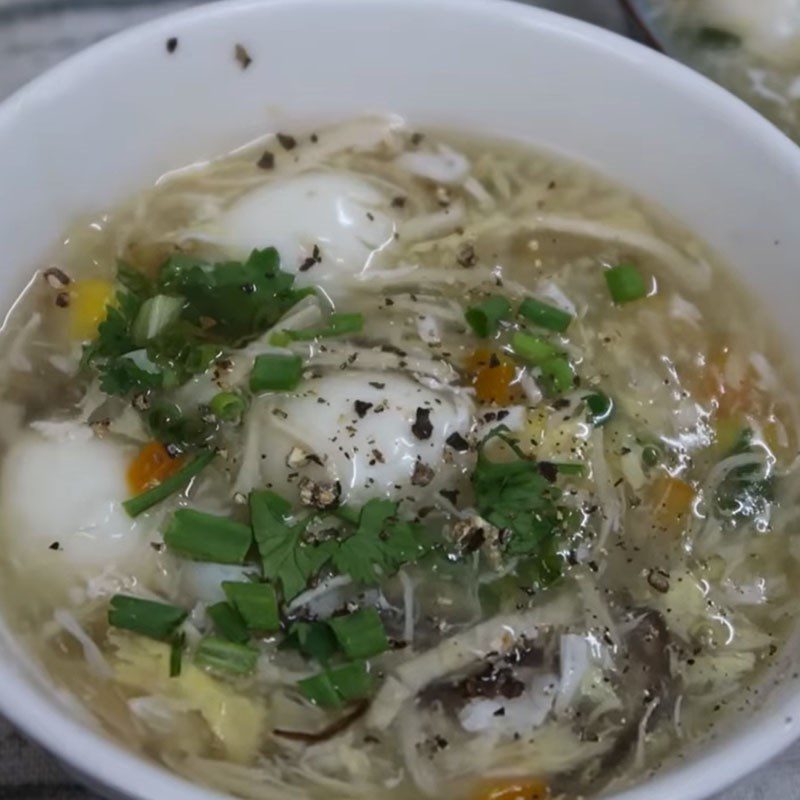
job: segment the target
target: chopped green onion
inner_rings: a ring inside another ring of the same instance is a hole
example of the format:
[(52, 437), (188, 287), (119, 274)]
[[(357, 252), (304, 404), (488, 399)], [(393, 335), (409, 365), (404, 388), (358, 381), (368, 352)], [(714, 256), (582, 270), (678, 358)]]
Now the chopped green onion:
[(217, 418), (226, 421), (235, 421), (240, 419), (245, 409), (245, 402), (241, 396), (234, 392), (222, 391), (213, 397), (209, 405), (212, 412)]
[(383, 624), (377, 611), (373, 608), (367, 608), (355, 612), (346, 616), (336, 617), (329, 620), (329, 624), (346, 656), (352, 659), (367, 658), (383, 652), (388, 649), (388, 642)]
[(140, 346), (146, 345), (148, 341), (154, 338), (179, 318), (182, 309), (185, 301), (182, 297), (176, 297), (165, 295), (157, 295), (146, 300), (140, 308), (132, 327), (131, 331), (134, 342)]
[(660, 449), (654, 445), (647, 445), (642, 450), (641, 459), (642, 457), (642, 463), (647, 467), (654, 467), (660, 462), (662, 454)]
[(216, 516), (192, 509), (180, 509), (173, 514), (164, 534), (164, 542), (173, 551), (185, 557), (200, 561), (228, 564), (242, 564), (254, 539), (250, 526), (225, 518)]
[(163, 434), (167, 433), (175, 429), (183, 421), (183, 415), (179, 407), (175, 403), (159, 402), (150, 409), (148, 416), (148, 424), (153, 434), (157, 437), (163, 440)]
[(518, 313), (536, 326), (561, 333), (566, 331), (573, 319), (572, 315), (556, 307), (532, 298), (526, 298), (519, 307)]
[(332, 681), (328, 672), (323, 672), (319, 674), (302, 680), (298, 682), (298, 687), (301, 693), (312, 703), (322, 708), (337, 709), (342, 707), (343, 701)]
[(516, 355), (526, 361), (538, 366), (548, 360), (558, 356), (558, 350), (543, 338), (519, 331), (512, 336), (512, 349)]
[(173, 637), (170, 647), (170, 667), (169, 672), (170, 678), (180, 677), (182, 669), (182, 663), (183, 651), (185, 644), (186, 635), (183, 632)]
[(633, 264), (624, 263), (605, 271), (605, 279), (613, 301), (617, 304), (623, 304), (637, 300), (646, 296), (648, 292), (645, 280), (637, 268)]
[(466, 320), (475, 333), (482, 338), (486, 338), (497, 332), (501, 321), (511, 317), (511, 305), (505, 297), (493, 295), (482, 302), (467, 309), (465, 313)]
[(703, 26), (696, 31), (695, 37), (697, 45), (711, 49), (727, 49), (741, 46), (741, 37), (736, 34), (725, 29), (712, 26)]
[(224, 581), (221, 585), (229, 601), (236, 609), (250, 630), (271, 632), (277, 630), (280, 626), (277, 597), (274, 587), (267, 583), (253, 583)]
[(167, 604), (135, 597), (117, 594), (111, 598), (108, 613), (108, 621), (111, 626), (128, 630), (155, 639), (164, 641), (169, 639), (188, 616), (188, 612), (181, 608)]
[(214, 451), (209, 450), (199, 454), (198, 456), (176, 473), (163, 481), (158, 485), (124, 502), (123, 506), (131, 517), (135, 517), (165, 499), (172, 494), (181, 490), (212, 461), (215, 455)]
[(193, 347), (189, 350), (184, 359), (183, 365), (186, 372), (193, 375), (205, 372), (208, 368), (210, 363), (222, 355), (222, 350), (218, 345), (212, 344), (202, 344)]
[(258, 659), (258, 651), (249, 646), (232, 642), (214, 636), (210, 636), (201, 640), (195, 652), (194, 659), (198, 665), (220, 671), (241, 674), (249, 674), (254, 670)]
[(564, 393), (570, 391), (574, 386), (575, 375), (572, 367), (565, 357), (558, 356), (547, 360), (540, 364), (540, 368), (544, 376), (549, 379), (553, 389), (556, 393)]
[(229, 603), (223, 601), (210, 606), (206, 610), (213, 623), (215, 628), (220, 635), (226, 639), (239, 644), (245, 644), (249, 641), (250, 637), (247, 627), (241, 615), (235, 607)]
[(570, 475), (583, 476), (586, 472), (586, 468), (583, 464), (571, 462), (556, 462), (552, 465), (555, 466), (558, 472), (564, 475)]
[(332, 631), (327, 623), (320, 621), (307, 622), (299, 621), (292, 624), (287, 636), (282, 643), (281, 647), (295, 647), (305, 656), (316, 660), (325, 665), (339, 649), (338, 643)]
[(313, 703), (323, 708), (341, 708), (344, 701), (351, 701), (365, 698), (371, 693), (374, 684), (373, 677), (365, 661), (359, 660), (333, 669), (327, 670), (315, 676), (299, 681), (298, 687), (303, 695)]
[(329, 678), (334, 688), (345, 701), (358, 700), (367, 697), (371, 693), (374, 683), (373, 678), (365, 661), (359, 660), (328, 671)]
[(255, 393), (266, 391), (288, 391), (294, 389), (300, 381), (302, 373), (302, 360), (300, 356), (270, 353), (260, 355), (256, 358), (249, 380), (250, 390)]
[(612, 418), (614, 411), (614, 405), (613, 400), (602, 392), (596, 392), (584, 397), (586, 403), (591, 415), (591, 420), (594, 425), (599, 427), (606, 424)]
[(360, 313), (334, 313), (329, 316), (326, 324), (318, 327), (298, 330), (279, 330), (270, 337), (270, 343), (276, 346), (285, 346), (293, 341), (308, 341), (320, 338), (329, 338), (362, 331), (364, 326), (364, 316)]

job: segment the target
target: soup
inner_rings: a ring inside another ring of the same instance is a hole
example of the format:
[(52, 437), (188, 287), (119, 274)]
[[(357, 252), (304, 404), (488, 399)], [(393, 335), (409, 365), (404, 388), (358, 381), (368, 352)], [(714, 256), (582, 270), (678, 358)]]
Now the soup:
[(452, 797), (461, 800), (586, 797), (640, 780), (751, 707), (793, 624), (797, 575), (797, 393), (763, 313), (690, 233), (584, 168), (518, 146), (410, 129), (395, 118), (364, 118), (321, 130), (270, 135), (221, 158), (171, 172), (128, 204), (74, 227), (15, 304), (3, 331), (0, 493), (4, 614), (56, 684), (80, 699), (109, 734), (192, 780), (244, 798)]
[(670, 52), (708, 75), (740, 96), (794, 139), (800, 139), (800, 4), (795, 0), (675, 0), (633, 0), (633, 5), (640, 9), (643, 19), (654, 27), (659, 38), (663, 37)]

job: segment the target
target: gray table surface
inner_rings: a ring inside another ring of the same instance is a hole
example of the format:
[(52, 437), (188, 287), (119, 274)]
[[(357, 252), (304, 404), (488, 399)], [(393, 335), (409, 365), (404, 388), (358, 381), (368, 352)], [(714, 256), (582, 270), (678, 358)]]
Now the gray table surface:
[[(0, 0), (0, 99), (63, 58), (117, 31), (146, 20), (195, 4), (198, 0)], [(0, 718), (0, 800), (99, 800), (71, 780), (51, 757), (24, 738)], [(800, 746), (796, 746), (770, 765), (713, 800), (800, 800)], [(626, 24), (615, 0), (540, 0), (537, 4), (582, 18), (628, 34), (635, 34)]]

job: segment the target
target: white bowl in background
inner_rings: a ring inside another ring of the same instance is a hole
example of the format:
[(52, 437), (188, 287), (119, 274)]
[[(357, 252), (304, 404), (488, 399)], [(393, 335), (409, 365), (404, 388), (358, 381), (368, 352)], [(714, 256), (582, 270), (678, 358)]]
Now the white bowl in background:
[[(436, 124), (526, 141), (582, 161), (662, 206), (710, 243), (752, 287), (793, 349), (800, 355), (797, 273), (800, 254), (800, 150), (738, 100), (695, 73), (643, 47), (595, 27), (521, 5), (493, 0), (249, 0), (196, 8), (120, 34), (67, 61), (0, 105), (0, 306), (7, 308), (67, 225), (79, 215), (109, 207), (170, 169), (223, 151), (266, 131), (372, 111), (396, 111), (419, 125)], [(145, 800), (210, 800), (220, 795), (178, 778), (105, 738), (72, 703), (57, 694), (5, 631), (0, 631), (0, 711), (92, 784), (112, 796)], [(746, 724), (732, 724), (707, 746), (690, 753), (681, 766), (618, 796), (614, 800), (699, 800), (767, 761), (800, 735), (800, 686), (787, 676)], [(234, 44), (244, 44), (254, 61), (245, 71), (234, 58)], [(174, 35), (180, 43), (169, 55), (164, 43)]]

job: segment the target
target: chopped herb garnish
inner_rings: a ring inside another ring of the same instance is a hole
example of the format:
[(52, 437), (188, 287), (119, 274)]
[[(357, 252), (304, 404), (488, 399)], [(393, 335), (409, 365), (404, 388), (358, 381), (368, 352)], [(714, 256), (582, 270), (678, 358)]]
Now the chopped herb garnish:
[(365, 661), (355, 661), (337, 668), (325, 671), (317, 675), (299, 682), (298, 687), (303, 695), (311, 702), (323, 708), (341, 708), (344, 702), (362, 699), (370, 695), (373, 689), (374, 681)]
[(252, 543), (253, 535), (250, 527), (236, 521), (192, 509), (180, 509), (173, 514), (164, 534), (164, 542), (173, 551), (185, 557), (200, 561), (228, 564), (242, 564)]
[(556, 307), (533, 298), (526, 298), (519, 307), (519, 314), (536, 326), (556, 332), (565, 333), (573, 319), (572, 315)]
[(592, 423), (598, 427), (606, 424), (612, 417), (614, 413), (614, 405), (613, 400), (602, 392), (595, 392), (584, 397), (586, 403), (589, 410)]
[(255, 336), (271, 327), (291, 308), (312, 290), (298, 290), (293, 288), (294, 276), (280, 269), (278, 253), (273, 247), (261, 250), (255, 250), (245, 262), (210, 263), (187, 255), (173, 255), (161, 268), (158, 288), (168, 293), (181, 296), (187, 300), (182, 317), (193, 323), (200, 324), (210, 320), (210, 330), (214, 335), (234, 342)]
[(509, 462), (492, 462), (480, 451), (476, 469), (472, 476), (476, 507), (481, 517), (499, 529), (511, 533), (504, 545), (505, 552), (512, 556), (533, 555), (540, 551), (559, 530), (559, 509), (557, 504), (561, 493), (541, 472), (537, 462), (525, 459)]
[(248, 629), (242, 617), (234, 606), (227, 602), (223, 601), (207, 607), (206, 612), (212, 621), (217, 632), (227, 640), (241, 644), (246, 644), (250, 638)]
[(162, 641), (169, 640), (188, 616), (188, 612), (181, 608), (171, 605), (141, 598), (118, 594), (111, 597), (108, 613), (109, 625)]
[(251, 519), (256, 542), (262, 561), (264, 574), (268, 579), (278, 581), (282, 588), (285, 601), (289, 601), (305, 589), (309, 581), (331, 557), (335, 544), (332, 540), (317, 545), (305, 542), (303, 536), (309, 520), (300, 521), (292, 525), (289, 521), (291, 507), (289, 503), (271, 491), (257, 491), (250, 494)]
[(364, 316), (360, 313), (333, 313), (328, 318), (326, 324), (318, 327), (298, 330), (284, 330), (278, 331), (270, 337), (270, 343), (276, 346), (284, 346), (293, 341), (309, 341), (321, 338), (330, 338), (360, 332), (364, 325)]
[(274, 587), (266, 583), (244, 582), (230, 582), (226, 581), (221, 584), (229, 601), (240, 614), (249, 630), (261, 632), (272, 632), (277, 630), (280, 625), (277, 596)]
[(388, 500), (373, 498), (365, 504), (361, 511), (356, 532), (342, 542), (333, 554), (334, 564), (342, 574), (348, 574), (356, 581), (367, 584), (376, 583), (380, 575), (389, 574), (403, 564), (419, 559), (430, 547), (429, 534), (422, 525), (396, 520), (397, 504)]
[(515, 354), (520, 358), (536, 366), (540, 366), (545, 362), (557, 356), (559, 352), (557, 348), (543, 338), (520, 331), (514, 333), (512, 340), (512, 348)]
[(255, 393), (266, 391), (290, 391), (298, 385), (302, 376), (302, 359), (296, 355), (270, 353), (257, 356), (249, 380), (250, 390)]
[(540, 366), (543, 376), (546, 378), (550, 388), (553, 393), (565, 393), (571, 390), (575, 385), (575, 374), (570, 362), (565, 358), (560, 356), (544, 361)]
[(710, 49), (729, 49), (741, 46), (741, 37), (736, 34), (721, 28), (710, 26), (705, 26), (697, 29), (695, 36), (695, 40), (698, 45)]
[(299, 621), (292, 624), (282, 644), (283, 647), (297, 648), (304, 656), (315, 659), (324, 666), (339, 650), (339, 645), (333, 632), (327, 622), (317, 621), (310, 622), (304, 621)]
[(389, 645), (385, 630), (378, 612), (373, 608), (365, 608), (348, 615), (331, 618), (328, 623), (344, 653), (350, 659), (368, 658), (379, 654), (388, 649)]
[(254, 670), (258, 659), (258, 651), (249, 646), (233, 642), (217, 637), (210, 636), (201, 640), (195, 652), (194, 661), (200, 666), (219, 671), (237, 674), (249, 674)]
[(169, 672), (170, 678), (180, 677), (182, 669), (182, 661), (186, 638), (185, 633), (181, 632), (171, 638), (170, 647), (170, 659)]
[(212, 451), (207, 451), (198, 455), (190, 462), (183, 467), (179, 471), (156, 486), (124, 502), (123, 507), (132, 518), (137, 516), (168, 497), (186, 487), (192, 479), (204, 469), (213, 459), (216, 454)]
[(244, 399), (238, 393), (225, 391), (219, 393), (212, 398), (209, 405), (211, 411), (217, 418), (228, 422), (237, 421), (241, 418), (246, 406)]
[(489, 297), (482, 302), (467, 309), (464, 316), (472, 329), (480, 338), (487, 338), (495, 334), (499, 329), (501, 321), (509, 319), (511, 315), (511, 305), (505, 297), (495, 295)]
[(604, 274), (607, 285), (613, 301), (617, 304), (625, 304), (645, 297), (648, 292), (645, 280), (636, 266), (632, 264), (624, 263), (607, 270)]

